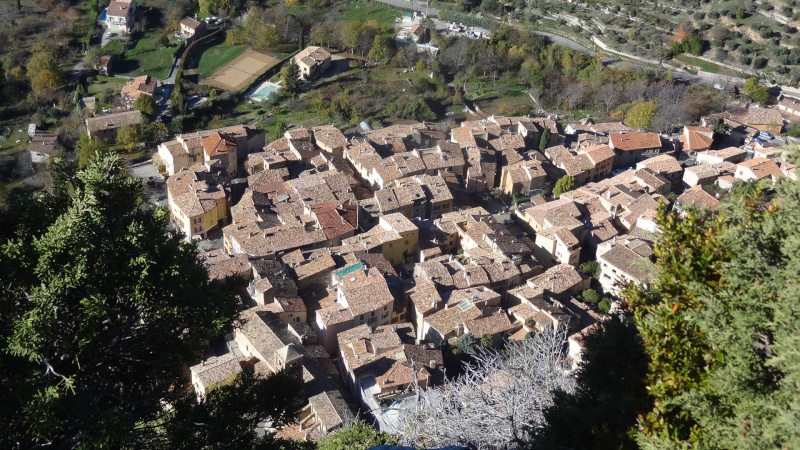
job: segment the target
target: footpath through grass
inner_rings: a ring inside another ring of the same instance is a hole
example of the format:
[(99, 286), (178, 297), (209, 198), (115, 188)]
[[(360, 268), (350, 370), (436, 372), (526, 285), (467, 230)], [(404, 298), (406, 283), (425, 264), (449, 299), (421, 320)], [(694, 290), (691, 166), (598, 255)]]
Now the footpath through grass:
[(249, 47), (245, 45), (231, 45), (224, 43), (211, 47), (203, 52), (198, 63), (198, 72), (200, 80), (206, 78), (222, 67), (226, 65), (231, 61), (243, 53)]

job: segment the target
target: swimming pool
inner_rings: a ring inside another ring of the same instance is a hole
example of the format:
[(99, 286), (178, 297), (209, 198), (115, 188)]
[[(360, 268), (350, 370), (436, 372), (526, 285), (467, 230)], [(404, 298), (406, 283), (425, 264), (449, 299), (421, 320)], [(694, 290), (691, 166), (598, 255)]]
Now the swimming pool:
[(98, 22), (99, 21), (105, 22), (107, 17), (107, 8), (104, 8), (102, 12), (100, 14), (98, 18)]
[(274, 83), (268, 81), (263, 83), (250, 94), (249, 98), (257, 101), (261, 101), (266, 99), (274, 93), (280, 89), (280, 86)]

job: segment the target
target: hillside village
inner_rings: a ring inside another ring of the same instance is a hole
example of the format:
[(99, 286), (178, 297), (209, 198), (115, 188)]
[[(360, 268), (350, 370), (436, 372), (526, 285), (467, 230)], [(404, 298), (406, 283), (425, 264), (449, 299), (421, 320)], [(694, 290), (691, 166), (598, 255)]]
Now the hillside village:
[[(465, 372), (479, 349), (508, 350), (510, 344), (555, 331), (564, 335), (565, 377), (577, 377), (589, 336), (612, 318), (631, 312), (621, 296), (628, 283), (651, 288), (658, 273), (656, 258), (661, 212), (716, 211), (740, 182), (798, 180), (793, 152), (800, 118), (798, 91), (714, 74), (698, 77), (687, 70), (668, 74), (609, 69), (602, 55), (547, 49), (552, 66), (575, 73), (551, 90), (544, 65), (522, 63), (526, 44), (512, 45), (524, 70), (498, 73), (512, 28), (489, 28), (487, 18), (446, 10), (436, 19), (417, 9), (380, 28), (365, 25), (357, 45), (337, 47), (292, 35), (264, 45), (232, 39), (278, 28), (253, 18), (270, 10), (256, 5), (239, 17), (218, 18), (199, 8), (178, 7), (168, 27), (146, 23), (161, 12), (149, 2), (114, 0), (91, 21), (100, 32), (92, 66), (77, 68), (66, 103), (74, 133), (59, 131), (55, 102), (50, 123), (4, 127), (9, 151), (20, 151), (56, 184), (61, 163), (69, 159), (75, 172), (106, 152), (128, 156), (127, 173), (144, 184), (143, 210), (170, 217), (165, 235), (181, 238), (209, 275), (236, 292), (237, 320), (214, 339), (204, 339), (181, 374), (191, 382), (190, 405), (205, 405), (210, 393), (246, 373), (262, 381), (285, 372), (302, 381), (303, 406), (294, 422), (282, 427), (259, 421), (256, 431), (300, 442), (315, 442), (361, 419), (393, 437), (408, 432), (406, 420), (420, 401), (420, 392), (446, 386)], [(139, 65), (134, 49), (141, 44), (153, 44), (152, 66)], [(497, 17), (514, 16), (507, 4), (489, 12)], [(374, 105), (364, 98), (383, 88), (387, 94)], [(487, 57), (466, 62), (468, 50)], [(529, 63), (545, 53), (530, 48)]]
[[(431, 122), (392, 126), (347, 136), (332, 126), (288, 129), (282, 138), (266, 143), (264, 133), (246, 125), (182, 134), (159, 145), (155, 161), (166, 174), (167, 203), (174, 227), (204, 250), (199, 256), (213, 277), (239, 276), (250, 282), (243, 295), (243, 322), (209, 358), (190, 368), (197, 396), (235, 374), (253, 367), (258, 374), (291, 369), (305, 380), (308, 403), (296, 428), (282, 432), (311, 441), (344, 425), (359, 413), (390, 434), (402, 431), (402, 415), (417, 389), (433, 388), (458, 372), (465, 335), (472, 335), (482, 346), (500, 348), (506, 342), (551, 328), (567, 330), (573, 368), (581, 361), (582, 337), (615, 308), (622, 281), (647, 285), (654, 272), (653, 244), (660, 232), (654, 219), (661, 204), (680, 212), (692, 208), (714, 210), (732, 186), (743, 181), (796, 177), (795, 166), (783, 158), (780, 147), (765, 141), (770, 132), (780, 132), (778, 109), (752, 108), (702, 118), (705, 126), (686, 126), (680, 135), (669, 138), (614, 122), (562, 124), (547, 118), (489, 116), (465, 121), (450, 130)], [(730, 131), (721, 137), (708, 128), (724, 122)], [(551, 191), (565, 178), (571, 186), (555, 197)]]

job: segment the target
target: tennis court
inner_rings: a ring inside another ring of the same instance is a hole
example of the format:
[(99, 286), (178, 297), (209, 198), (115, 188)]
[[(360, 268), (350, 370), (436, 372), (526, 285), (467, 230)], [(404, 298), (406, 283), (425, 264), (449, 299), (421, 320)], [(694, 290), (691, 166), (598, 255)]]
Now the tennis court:
[(270, 97), (272, 94), (277, 92), (281, 87), (277, 84), (269, 81), (265, 81), (254, 89), (251, 92), (247, 97), (251, 99), (257, 101), (262, 101)]
[(252, 49), (248, 49), (239, 56), (204, 80), (203, 84), (209, 85), (232, 91), (239, 91), (251, 84), (260, 76), (280, 62), (280, 60), (272, 56)]

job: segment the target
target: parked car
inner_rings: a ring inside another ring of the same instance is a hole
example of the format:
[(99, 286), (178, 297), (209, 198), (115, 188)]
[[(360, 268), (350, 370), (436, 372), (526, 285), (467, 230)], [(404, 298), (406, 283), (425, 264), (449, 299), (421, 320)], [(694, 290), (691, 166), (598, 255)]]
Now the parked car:
[(764, 131), (760, 131), (759, 136), (759, 138), (769, 141), (774, 139), (774, 135), (771, 134), (771, 133)]

